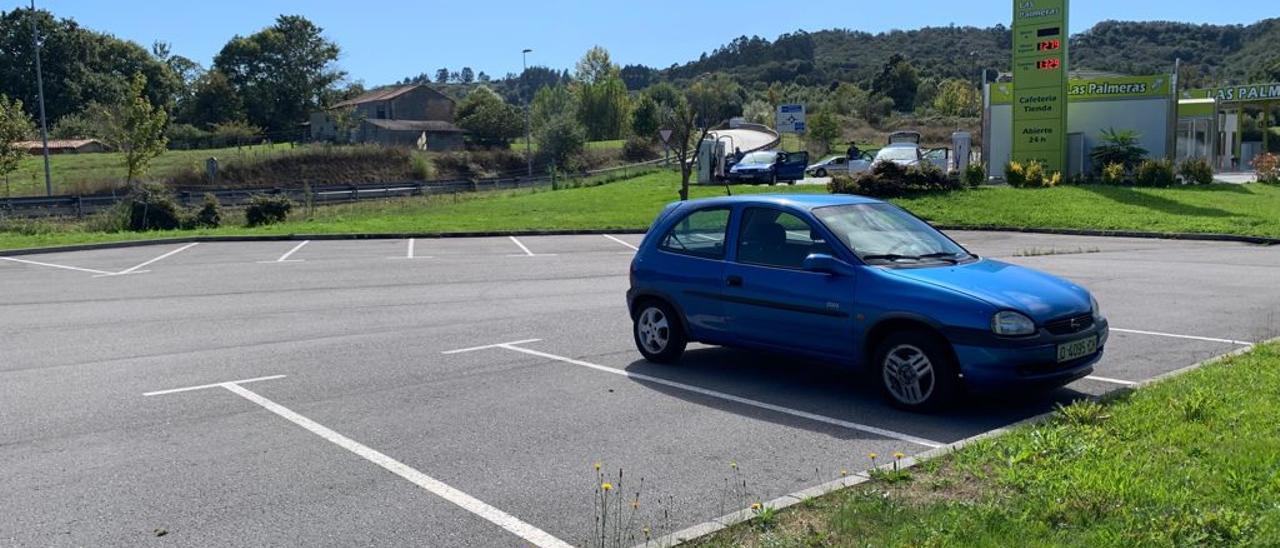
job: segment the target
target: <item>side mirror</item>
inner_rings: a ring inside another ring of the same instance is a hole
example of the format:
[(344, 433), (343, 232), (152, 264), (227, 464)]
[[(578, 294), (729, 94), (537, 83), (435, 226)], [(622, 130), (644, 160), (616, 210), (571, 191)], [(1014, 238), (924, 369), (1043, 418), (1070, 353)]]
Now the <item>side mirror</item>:
[(853, 266), (830, 255), (824, 254), (811, 254), (803, 261), (803, 269), (807, 271), (843, 276), (852, 276), (855, 271)]

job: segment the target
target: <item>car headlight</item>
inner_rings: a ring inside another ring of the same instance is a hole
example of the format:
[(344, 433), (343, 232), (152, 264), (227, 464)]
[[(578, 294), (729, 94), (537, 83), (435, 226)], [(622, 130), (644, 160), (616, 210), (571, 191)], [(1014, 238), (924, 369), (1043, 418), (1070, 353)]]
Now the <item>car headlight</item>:
[(1101, 319), (1103, 316), (1099, 303), (1093, 295), (1090, 295), (1091, 307), (1092, 314), (1095, 319)]
[(1034, 334), (1036, 331), (1036, 327), (1033, 321), (1027, 316), (1017, 312), (1011, 311), (1002, 311), (993, 316), (992, 321), (992, 330), (995, 334), (1003, 336), (1022, 336)]

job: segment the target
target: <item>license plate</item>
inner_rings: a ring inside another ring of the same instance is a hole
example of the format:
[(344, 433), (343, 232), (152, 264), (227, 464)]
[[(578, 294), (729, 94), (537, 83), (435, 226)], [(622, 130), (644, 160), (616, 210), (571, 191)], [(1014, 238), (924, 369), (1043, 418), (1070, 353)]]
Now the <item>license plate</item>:
[(1059, 363), (1067, 362), (1095, 354), (1098, 346), (1097, 336), (1075, 341), (1059, 345), (1057, 351)]

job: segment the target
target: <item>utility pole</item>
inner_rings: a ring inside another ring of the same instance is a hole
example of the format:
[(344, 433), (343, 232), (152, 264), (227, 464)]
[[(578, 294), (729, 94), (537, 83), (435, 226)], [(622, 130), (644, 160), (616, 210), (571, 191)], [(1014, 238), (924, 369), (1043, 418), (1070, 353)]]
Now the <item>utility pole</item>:
[(31, 22), (35, 55), (35, 61), (38, 91), (39, 113), (40, 113), (44, 168), (47, 196), (53, 196), (51, 179), (50, 156), (48, 142), (48, 133), (42, 75), (42, 70), (40, 49), (41, 47), (36, 19), (36, 13), (35, 0), (31, 0)]
[[(528, 169), (527, 176), (533, 177), (533, 159), (531, 149), (531, 97), (526, 99), (525, 103), (526, 133), (526, 153)], [(521, 75), (521, 79), (527, 79), (527, 55), (534, 50), (525, 48), (522, 52), (522, 59), (523, 71)]]

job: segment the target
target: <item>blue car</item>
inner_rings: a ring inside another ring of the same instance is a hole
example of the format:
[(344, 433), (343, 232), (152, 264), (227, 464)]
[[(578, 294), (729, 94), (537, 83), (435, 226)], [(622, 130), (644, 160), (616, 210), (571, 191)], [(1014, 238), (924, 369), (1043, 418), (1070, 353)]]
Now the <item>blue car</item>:
[(808, 152), (802, 152), (757, 151), (747, 154), (731, 167), (727, 176), (730, 182), (735, 183), (764, 184), (774, 184), (781, 182), (794, 183), (805, 178), (805, 172), (808, 167)]
[(1108, 324), (1091, 294), (1084, 288), (1046, 273), (977, 256), (905, 210), (877, 200), (848, 195), (797, 195), (729, 197), (672, 204), (665, 208), (651, 227), (631, 265), (628, 300), (637, 348), (646, 359), (659, 363), (677, 362), (689, 342), (790, 353), (867, 369), (890, 403), (905, 410), (930, 411), (944, 407), (964, 392), (1059, 387), (1090, 374), (1108, 342)]

